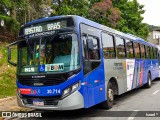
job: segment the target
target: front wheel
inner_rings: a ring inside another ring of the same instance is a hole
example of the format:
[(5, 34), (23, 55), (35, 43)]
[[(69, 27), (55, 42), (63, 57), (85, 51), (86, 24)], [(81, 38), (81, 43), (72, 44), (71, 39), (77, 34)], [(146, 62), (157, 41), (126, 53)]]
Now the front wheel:
[(105, 101), (101, 104), (104, 109), (109, 109), (113, 107), (114, 97), (114, 95), (113, 86), (111, 82), (109, 82), (107, 86), (107, 100)]

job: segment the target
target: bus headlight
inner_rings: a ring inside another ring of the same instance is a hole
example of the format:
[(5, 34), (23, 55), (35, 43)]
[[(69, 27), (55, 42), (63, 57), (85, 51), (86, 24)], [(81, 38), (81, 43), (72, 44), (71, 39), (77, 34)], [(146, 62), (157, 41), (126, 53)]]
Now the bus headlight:
[(79, 82), (75, 84), (71, 87), (71, 92), (72, 92), (78, 89), (79, 85)]
[(63, 91), (63, 95), (61, 96), (65, 96), (70, 93), (71, 89), (69, 88), (68, 88)]
[(80, 82), (77, 82), (77, 83), (70, 86), (63, 91), (62, 98), (63, 98), (69, 95), (74, 92), (79, 88), (80, 84)]

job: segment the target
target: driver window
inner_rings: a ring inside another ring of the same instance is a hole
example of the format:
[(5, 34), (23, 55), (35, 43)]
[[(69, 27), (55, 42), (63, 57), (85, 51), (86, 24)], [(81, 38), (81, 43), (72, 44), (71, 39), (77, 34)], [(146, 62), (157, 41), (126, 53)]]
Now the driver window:
[(88, 44), (89, 50), (88, 48), (89, 54), (89, 59), (92, 60), (99, 60), (100, 59), (99, 48), (98, 39), (90, 36), (88, 38)]
[(90, 60), (100, 60), (100, 59), (99, 44), (98, 39), (92, 36), (87, 36), (89, 37), (85, 36), (82, 36), (83, 46), (83, 56), (85, 60), (89, 59)]

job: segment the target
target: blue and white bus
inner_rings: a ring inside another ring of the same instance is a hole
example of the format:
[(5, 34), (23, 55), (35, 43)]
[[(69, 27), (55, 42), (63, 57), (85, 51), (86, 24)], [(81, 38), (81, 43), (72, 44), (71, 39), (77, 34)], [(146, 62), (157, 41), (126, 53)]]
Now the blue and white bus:
[[(22, 26), (19, 35), (18, 41), (15, 42), (8, 46), (8, 61), (13, 65), (17, 66), (17, 77), (16, 81), (17, 85), (17, 101), (19, 106), (27, 107), (36, 109), (53, 110), (70, 110), (84, 108), (88, 108), (97, 104), (101, 104), (103, 108), (108, 109), (113, 107), (114, 95), (119, 95), (144, 85), (147, 87), (151, 87), (151, 81), (159, 76), (159, 70), (158, 51), (156, 45), (147, 42), (142, 39), (132, 35), (123, 33), (84, 18), (79, 16), (71, 15), (67, 16), (56, 16), (32, 21)], [(13, 44), (17, 46), (17, 63), (12, 62), (11, 56)]]

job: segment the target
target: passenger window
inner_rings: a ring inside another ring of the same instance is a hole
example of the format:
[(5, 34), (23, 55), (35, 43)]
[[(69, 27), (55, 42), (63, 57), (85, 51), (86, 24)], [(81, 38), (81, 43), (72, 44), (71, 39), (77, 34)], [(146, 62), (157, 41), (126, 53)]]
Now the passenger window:
[(126, 40), (126, 49), (128, 58), (134, 58), (133, 46), (133, 42), (129, 40)]
[(86, 36), (82, 36), (83, 48), (83, 57), (86, 61), (88, 58), (88, 54), (87, 45)]
[(153, 49), (154, 55), (154, 59), (157, 59), (157, 49), (155, 48)]
[(148, 46), (146, 46), (146, 54), (148, 59), (150, 59), (150, 47)]
[(115, 52), (114, 41), (113, 36), (106, 33), (102, 33), (102, 43), (103, 49), (104, 59), (113, 58), (115, 58)]
[(116, 37), (116, 48), (117, 58), (121, 59), (122, 58), (126, 58), (126, 55), (124, 43), (124, 39), (120, 38), (121, 37)]
[(153, 59), (154, 58), (153, 47), (150, 47), (150, 51), (151, 59)]
[(134, 48), (135, 58), (140, 58), (140, 52), (139, 43), (134, 43)]
[(141, 54), (141, 58), (145, 59), (145, 46), (142, 44), (140, 44)]

